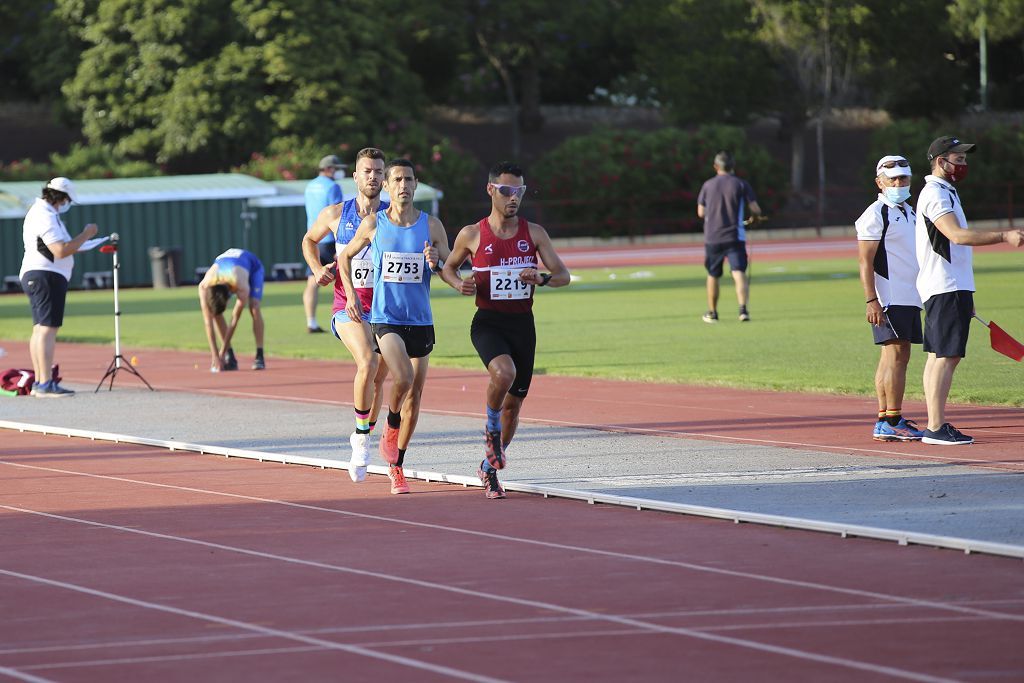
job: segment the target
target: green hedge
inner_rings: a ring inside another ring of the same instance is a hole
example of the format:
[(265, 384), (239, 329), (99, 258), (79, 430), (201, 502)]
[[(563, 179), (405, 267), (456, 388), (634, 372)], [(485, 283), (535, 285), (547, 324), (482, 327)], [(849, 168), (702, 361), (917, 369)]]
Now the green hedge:
[(5, 164), (0, 163), (0, 181), (21, 181), (62, 176), (78, 179), (96, 179), (122, 177), (145, 177), (162, 175), (162, 170), (157, 165), (144, 161), (129, 159), (115, 153), (110, 145), (86, 145), (75, 143), (66, 154), (53, 153), (45, 163), (26, 159)]
[(570, 138), (546, 155), (531, 171), (527, 184), (534, 182), (539, 189), (535, 201), (541, 210), (537, 220), (561, 227), (561, 232), (604, 236), (631, 235), (700, 230), (700, 223), (696, 216), (696, 198), (702, 184), (713, 175), (713, 157), (720, 150), (729, 150), (737, 161), (736, 173), (751, 183), (765, 212), (770, 213), (781, 205), (784, 177), (781, 167), (762, 146), (749, 142), (742, 128), (718, 125), (688, 130), (668, 127), (651, 132), (600, 129), (586, 135)]

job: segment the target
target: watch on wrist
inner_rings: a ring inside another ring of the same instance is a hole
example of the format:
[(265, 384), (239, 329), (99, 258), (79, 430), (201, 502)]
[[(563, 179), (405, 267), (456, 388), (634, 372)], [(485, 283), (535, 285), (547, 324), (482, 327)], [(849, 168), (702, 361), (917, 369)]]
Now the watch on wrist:
[(547, 286), (552, 277), (551, 273), (541, 273), (541, 281), (539, 286)]

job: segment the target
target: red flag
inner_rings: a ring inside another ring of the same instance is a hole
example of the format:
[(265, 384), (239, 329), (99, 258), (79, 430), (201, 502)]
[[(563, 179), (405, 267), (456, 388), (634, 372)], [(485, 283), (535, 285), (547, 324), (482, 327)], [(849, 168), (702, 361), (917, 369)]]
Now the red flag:
[(990, 331), (990, 340), (992, 348), (996, 351), (1018, 362), (1024, 359), (1024, 344), (1012, 337), (1001, 328), (993, 321), (988, 324)]

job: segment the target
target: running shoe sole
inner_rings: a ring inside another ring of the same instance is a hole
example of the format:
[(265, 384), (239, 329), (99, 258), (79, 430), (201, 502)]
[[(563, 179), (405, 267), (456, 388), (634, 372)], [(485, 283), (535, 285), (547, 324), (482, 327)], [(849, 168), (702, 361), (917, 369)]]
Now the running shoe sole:
[(931, 445), (954, 446), (970, 445), (974, 443), (973, 439), (961, 441), (952, 441), (940, 439), (937, 439), (925, 436), (920, 439), (922, 443)]

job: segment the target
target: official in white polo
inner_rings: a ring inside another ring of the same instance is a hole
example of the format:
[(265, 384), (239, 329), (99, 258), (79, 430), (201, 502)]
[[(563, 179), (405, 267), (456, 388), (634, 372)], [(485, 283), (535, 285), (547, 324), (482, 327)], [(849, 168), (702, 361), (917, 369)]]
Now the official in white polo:
[(892, 155), (881, 158), (876, 165), (875, 183), (879, 191), (876, 199), (856, 221), (859, 259), (859, 271), (866, 302), (866, 319), (872, 326), (874, 341), (881, 351), (875, 377), (875, 385), (878, 402), (878, 418), (873, 431), (873, 438), (878, 441), (917, 440), (923, 436), (916, 424), (902, 417), (902, 406), (905, 390), (907, 369), (911, 354), (911, 345), (922, 343), (921, 309), (922, 304), (916, 285), (918, 266), (915, 250), (915, 213), (909, 203), (911, 176), (910, 163), (903, 156)]
[(95, 224), (88, 224), (76, 238), (71, 237), (61, 218), (79, 198), (74, 186), (68, 178), (57, 177), (48, 182), (27, 213), (23, 226), (23, 237), (25, 252), (20, 273), (22, 286), (31, 303), (34, 324), (29, 346), (35, 377), (32, 395), (39, 397), (70, 397), (74, 392), (59, 385), (51, 375), (57, 332), (62, 325), (67, 291), (74, 264), (73, 254), (77, 252), (85, 241), (96, 235), (98, 229)]
[(968, 171), (967, 154), (974, 151), (975, 145), (963, 142), (954, 136), (943, 136), (931, 142), (927, 154), (932, 174), (927, 176), (917, 203), (916, 250), (919, 267), (917, 286), (925, 306), (924, 349), (927, 354), (923, 380), (928, 413), (928, 424), (921, 441), (936, 445), (964, 445), (973, 443), (973, 438), (961, 432), (945, 420), (945, 409), (955, 369), (966, 353), (970, 322), (974, 312), (973, 294), (975, 290), (972, 247), (1006, 242), (1017, 248), (1024, 242), (1024, 230), (980, 231), (969, 228), (955, 185), (963, 181)]

